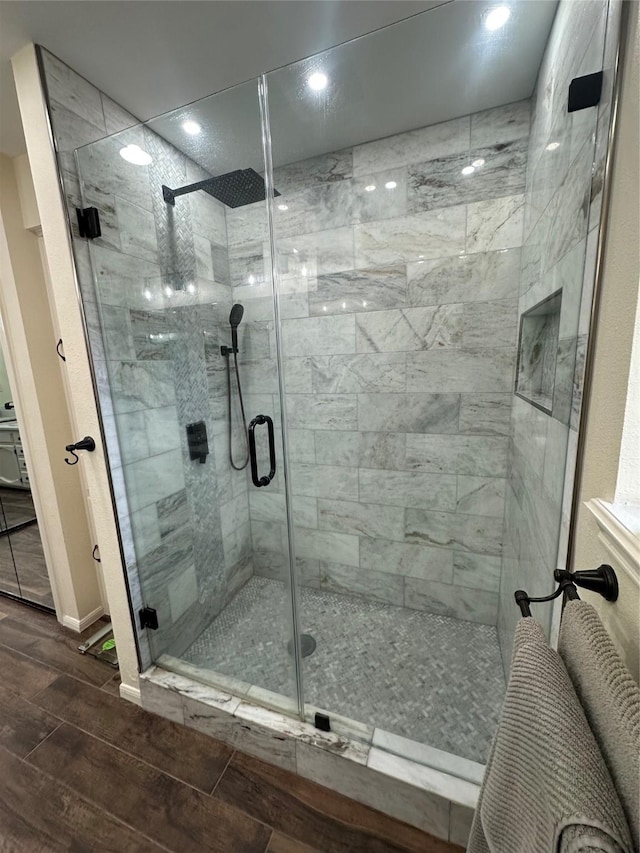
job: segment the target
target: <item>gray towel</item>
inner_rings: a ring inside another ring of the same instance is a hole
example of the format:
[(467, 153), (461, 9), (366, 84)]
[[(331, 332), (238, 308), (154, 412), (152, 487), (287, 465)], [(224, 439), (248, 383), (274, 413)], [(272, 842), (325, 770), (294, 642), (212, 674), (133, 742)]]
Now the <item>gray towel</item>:
[(564, 609), (559, 640), (559, 651), (610, 772), (626, 815), (632, 834), (636, 851), (640, 848), (640, 690), (618, 654), (595, 609), (585, 601), (569, 601)]
[(548, 645), (541, 626), (531, 618), (521, 618), (516, 629), (511, 674), (499, 725), (493, 744), (472, 827), (468, 850), (472, 853), (594, 853), (632, 853), (631, 840), (623, 811), (605, 763), (561, 659)]

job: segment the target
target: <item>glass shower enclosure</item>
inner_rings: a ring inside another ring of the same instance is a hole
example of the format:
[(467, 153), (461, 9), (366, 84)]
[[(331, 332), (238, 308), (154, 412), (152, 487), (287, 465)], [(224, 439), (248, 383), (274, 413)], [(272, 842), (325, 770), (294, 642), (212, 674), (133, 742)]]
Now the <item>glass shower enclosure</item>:
[(516, 615), (511, 593), (524, 584), (532, 595), (548, 593), (562, 540), (565, 463), (578, 425), (574, 373), (586, 346), (583, 276), (597, 221), (589, 218), (589, 191), (596, 154), (598, 108), (567, 115), (565, 97), (571, 78), (602, 69), (608, 3), (513, 3), (512, 18), (499, 34), (487, 28), (482, 3), (451, 3), (75, 150), (83, 208), (98, 207), (102, 234), (89, 242), (90, 267), (81, 284), (142, 661), (191, 675), (262, 704), (312, 721), (317, 710), (376, 732), (376, 745), (428, 762), (443, 751), (483, 765), (499, 714)]

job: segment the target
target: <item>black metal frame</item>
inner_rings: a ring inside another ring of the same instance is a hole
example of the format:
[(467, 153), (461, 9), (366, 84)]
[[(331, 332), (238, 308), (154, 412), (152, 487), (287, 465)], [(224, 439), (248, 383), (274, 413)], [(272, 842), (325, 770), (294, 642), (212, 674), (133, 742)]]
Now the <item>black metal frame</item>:
[(619, 590), (616, 573), (610, 565), (602, 564), (597, 569), (572, 572), (560, 569), (554, 570), (554, 578), (559, 585), (552, 594), (542, 597), (531, 597), (525, 590), (517, 590), (514, 594), (515, 601), (521, 611), (523, 617), (531, 617), (529, 603), (538, 603), (552, 601), (564, 593), (564, 601), (571, 600), (580, 600), (576, 586), (595, 591), (608, 601), (615, 602), (618, 598)]

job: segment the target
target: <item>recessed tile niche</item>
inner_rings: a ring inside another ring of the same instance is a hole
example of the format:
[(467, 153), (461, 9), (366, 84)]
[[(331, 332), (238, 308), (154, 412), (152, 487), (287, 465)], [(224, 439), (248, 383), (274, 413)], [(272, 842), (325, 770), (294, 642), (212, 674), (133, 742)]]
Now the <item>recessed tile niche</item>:
[(558, 349), (559, 327), (562, 291), (559, 290), (531, 308), (521, 316), (518, 350), (518, 363), (515, 393), (551, 415), (556, 377), (556, 365)]

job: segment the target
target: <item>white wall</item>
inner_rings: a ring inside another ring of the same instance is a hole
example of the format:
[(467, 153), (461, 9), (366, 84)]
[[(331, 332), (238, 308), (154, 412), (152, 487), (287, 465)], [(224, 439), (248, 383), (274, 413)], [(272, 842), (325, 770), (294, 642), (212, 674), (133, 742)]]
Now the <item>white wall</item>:
[(583, 594), (598, 610), (613, 639), (632, 672), (638, 677), (640, 636), (640, 583), (638, 562), (617, 560), (599, 537), (599, 526), (593, 513), (585, 506), (585, 502), (599, 498), (611, 503), (615, 500), (619, 466), (626, 489), (633, 460), (625, 443), (622, 455), (621, 446), (630, 371), (631, 353), (637, 314), (639, 277), (638, 236), (640, 232), (638, 189), (640, 182), (639, 169), (640, 85), (639, 81), (640, 35), (638, 24), (638, 3), (628, 3), (630, 16), (624, 61), (607, 239), (605, 250), (601, 291), (600, 317), (596, 337), (596, 354), (585, 439), (586, 443), (576, 533), (574, 569), (592, 568), (603, 562), (610, 562), (618, 572), (620, 595), (618, 602), (610, 604), (598, 596)]

